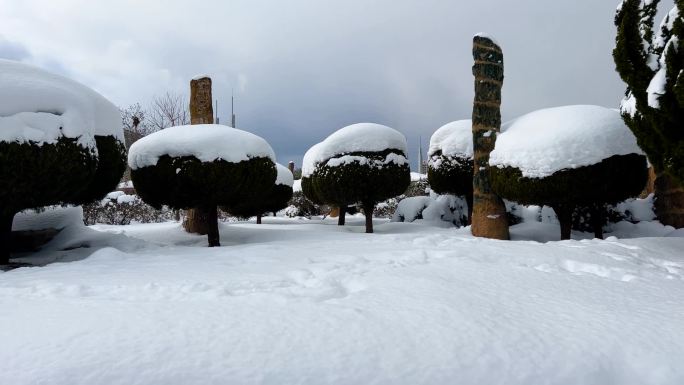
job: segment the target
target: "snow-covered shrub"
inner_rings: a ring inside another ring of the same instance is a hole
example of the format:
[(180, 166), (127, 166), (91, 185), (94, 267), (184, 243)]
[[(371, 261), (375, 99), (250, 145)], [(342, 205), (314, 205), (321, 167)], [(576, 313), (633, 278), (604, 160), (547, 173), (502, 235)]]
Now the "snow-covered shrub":
[(431, 189), (439, 194), (450, 194), (464, 196), (468, 204), (468, 219), (472, 209), (473, 187), (473, 147), (472, 124), (471, 120), (461, 120), (446, 124), (440, 128), (432, 135), (428, 152), (428, 178)]
[(240, 201), (231, 206), (222, 208), (236, 217), (247, 218), (253, 216), (257, 216), (257, 223), (260, 224), (262, 214), (272, 212), (274, 213), (287, 207), (289, 202), (293, 195), (293, 191), (292, 186), (294, 181), (292, 172), (286, 167), (280, 164), (276, 164), (277, 172), (277, 178), (275, 184), (263, 191), (256, 191), (250, 199)]
[(57, 204), (80, 204), (100, 198), (116, 187), (125, 167), (124, 158), (123, 133), (118, 109), (98, 93), (76, 82), (21, 63), (4, 60), (0, 60), (0, 265), (9, 261), (10, 237), (13, 216), (21, 210)]
[(576, 207), (585, 207), (592, 210), (592, 226), (597, 237), (602, 237), (602, 229), (605, 219), (604, 206), (638, 195), (643, 188), (647, 178), (646, 159), (637, 145), (634, 136), (625, 125), (617, 111), (595, 106), (567, 106), (533, 112), (513, 121), (497, 139), (495, 148), (490, 155), (490, 168), (493, 190), (502, 197), (523, 204), (552, 206), (561, 224), (561, 239), (569, 239), (572, 222), (572, 214)]
[(680, 1), (675, 1), (674, 7), (666, 14), (659, 27), (654, 30), (654, 23), (658, 10), (658, 1), (631, 0), (623, 0), (616, 13), (615, 22), (617, 29), (616, 45), (613, 54), (618, 73), (628, 87), (626, 96), (621, 107), (622, 116), (644, 150), (658, 173), (665, 172), (679, 180), (680, 184), (684, 183), (684, 136), (681, 131), (684, 126), (684, 50), (682, 44), (684, 37), (684, 4)]
[(427, 196), (418, 196), (414, 197), (409, 197), (399, 201), (391, 222), (412, 222), (417, 219), (423, 219), (422, 213), (429, 205), (434, 200)]
[[(666, 13), (658, 9), (660, 1), (623, 0), (618, 8), (615, 19), (617, 30), (616, 43), (613, 56), (618, 73), (627, 86), (626, 95), (621, 104), (622, 117), (635, 135), (640, 146), (647, 155), (656, 175), (654, 183), (655, 210), (659, 219), (662, 223), (676, 227), (684, 227), (684, 129), (684, 44), (684, 1), (674, 1), (674, 6)], [(654, 28), (655, 17), (661, 12), (664, 16), (663, 20)]]
[(468, 220), (467, 215), (467, 203), (463, 198), (452, 195), (440, 195), (432, 193), (431, 196), (423, 196), (409, 197), (401, 200), (398, 204), (395, 212), (392, 218), (392, 222), (412, 222), (418, 219), (429, 221), (439, 221), (448, 222), (456, 226), (462, 226), (467, 225)]
[[(310, 180), (311, 195), (324, 202), (344, 209), (351, 204), (359, 203), (363, 208), (366, 218), (366, 232), (373, 233), (372, 218), (375, 204), (404, 192), (410, 183), (410, 171), (406, 156), (406, 139), (400, 132), (385, 126), (368, 123), (360, 123), (343, 128), (332, 134), (321, 143), (308, 152), (303, 167), (303, 176)], [(304, 179), (301, 185), (306, 194)], [(344, 215), (344, 210), (340, 210), (340, 216)]]
[(158, 210), (145, 203), (136, 195), (128, 195), (120, 191), (115, 191), (108, 194), (105, 198), (100, 201), (83, 205), (83, 220), (86, 225), (100, 224), (119, 225), (127, 225), (131, 223), (156, 223), (170, 221), (174, 219), (174, 212), (165, 206)]
[(286, 208), (285, 215), (293, 218), (298, 216), (310, 218), (317, 215), (321, 215), (327, 212), (327, 207), (316, 204), (306, 197), (302, 191), (295, 191), (289, 203), (289, 206)]
[(275, 155), (269, 144), (263, 139), (253, 134), (226, 126), (211, 124), (170, 127), (142, 138), (130, 147), (128, 161), (133, 182), (140, 197), (147, 203), (156, 208), (166, 205), (174, 209), (206, 208), (207, 212), (214, 217), (210, 219), (211, 226), (208, 236), (210, 246), (219, 246), (219, 240), (216, 207), (221, 206), (229, 207), (240, 202), (247, 202), (259, 191), (264, 191), (272, 186), (276, 179)]

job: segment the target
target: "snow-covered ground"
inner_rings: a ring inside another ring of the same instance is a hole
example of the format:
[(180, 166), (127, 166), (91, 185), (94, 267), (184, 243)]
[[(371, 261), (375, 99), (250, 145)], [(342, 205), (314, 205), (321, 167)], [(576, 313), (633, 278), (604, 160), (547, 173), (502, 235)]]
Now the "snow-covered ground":
[(263, 226), (245, 222), (221, 224), (222, 248), (207, 248), (205, 237), (185, 234), (178, 223), (119, 226), (69, 227), (32, 260), (71, 260), (39, 267), (21, 268), (0, 274), (0, 384), (126, 384), (544, 384), (684, 384), (684, 233), (655, 223), (619, 224), (605, 241), (588, 239), (542, 243), (529, 240), (532, 233), (540, 241), (557, 238), (557, 226), (547, 223), (525, 223), (511, 228), (515, 241), (496, 241), (472, 238), (467, 229), (443, 228), (428, 222), (392, 223), (377, 221), (374, 234), (364, 234), (363, 217), (355, 215), (344, 228), (335, 225), (335, 219), (291, 219), (266, 217)]

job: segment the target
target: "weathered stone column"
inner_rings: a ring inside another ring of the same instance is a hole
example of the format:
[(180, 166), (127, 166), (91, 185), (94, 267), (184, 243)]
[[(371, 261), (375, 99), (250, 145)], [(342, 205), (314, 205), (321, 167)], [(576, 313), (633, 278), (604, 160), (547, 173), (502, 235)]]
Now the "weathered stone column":
[(500, 47), (490, 38), (480, 35), (476, 35), (473, 42), (473, 54), (474, 60), (473, 73), (475, 77), (475, 94), (472, 119), (472, 126), (474, 145), (473, 206), (471, 231), (474, 236), (506, 240), (510, 238), (505, 205), (502, 199), (491, 191), (489, 176), (489, 156), (494, 147), (497, 134), (500, 130), (501, 120), (500, 108), (501, 100), (501, 93), (504, 77), (503, 53)]
[[(213, 124), (212, 83), (210, 77), (202, 77), (191, 80), (190, 85), (191, 90), (190, 99), (190, 106), (191, 124)], [(202, 207), (204, 208), (193, 208), (188, 210), (183, 225), (187, 232), (205, 235), (209, 233), (215, 225), (212, 226), (211, 220), (216, 221), (217, 208)]]

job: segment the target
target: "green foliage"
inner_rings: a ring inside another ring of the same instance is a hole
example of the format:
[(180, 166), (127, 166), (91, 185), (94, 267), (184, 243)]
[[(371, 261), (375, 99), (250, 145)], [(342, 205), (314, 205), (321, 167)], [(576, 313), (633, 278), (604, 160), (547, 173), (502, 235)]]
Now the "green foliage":
[(84, 203), (83, 197), (95, 176), (98, 165), (98, 158), (94, 151), (80, 146), (75, 139), (60, 137), (56, 143), (42, 145), (12, 142), (0, 142), (0, 201), (0, 217), (11, 219), (18, 212), (24, 209), (67, 203), (78, 204)]
[[(404, 155), (400, 150), (389, 149), (381, 152), (357, 152), (343, 155), (366, 157), (369, 161), (364, 164), (356, 161), (333, 167), (327, 165), (327, 161), (321, 162), (316, 168), (311, 178), (311, 182), (314, 192), (313, 196), (326, 203), (337, 206), (345, 206), (355, 203), (361, 203), (365, 205), (374, 205), (378, 202), (402, 194), (410, 184), (410, 171), (408, 164), (398, 165), (391, 162), (377, 168), (372, 162), (384, 162), (387, 156), (392, 153)], [(305, 185), (303, 180), (302, 186), (303, 190)]]
[(301, 187), (303, 195), (310, 201), (315, 205), (323, 205), (326, 203), (322, 199), (317, 193), (314, 187), (312, 176), (308, 177), (301, 177)]
[(519, 169), (510, 167), (502, 168), (494, 167), (490, 168), (492, 187), (496, 193), (506, 199), (526, 205), (546, 205), (552, 207), (558, 205), (583, 206), (606, 203), (612, 204), (637, 195), (643, 190), (647, 179), (647, 169), (645, 156), (634, 154), (612, 156), (594, 165), (559, 171), (545, 178), (533, 178), (523, 177)]
[(287, 207), (290, 200), (293, 196), (293, 191), (290, 186), (282, 185), (274, 185), (264, 194), (257, 193), (250, 199), (244, 200), (223, 209), (232, 215), (244, 218), (248, 218), (252, 216), (260, 215), (265, 213), (276, 212)]
[(98, 163), (95, 175), (83, 193), (80, 199), (83, 202), (90, 202), (102, 199), (108, 193), (115, 190), (120, 180), (126, 169), (126, 149), (124, 143), (112, 136), (95, 136), (98, 153)]
[[(428, 179), (431, 189), (439, 194), (449, 194), (462, 196), (467, 195), (472, 195), (473, 187), (472, 178), (473, 180), (473, 160), (460, 157), (446, 156), (441, 154), (441, 152), (437, 152), (432, 157), (431, 161), (428, 165)], [(436, 161), (440, 167), (435, 167)]]
[(276, 171), (275, 164), (268, 158), (258, 157), (237, 163), (233, 163), (222, 160), (215, 160), (211, 162), (202, 162), (194, 156), (172, 157), (163, 154), (155, 165), (132, 170), (131, 176), (137, 192), (145, 202), (158, 209), (165, 205), (175, 209), (186, 209), (200, 207), (232, 206), (239, 202), (249, 202), (256, 192), (268, 189), (273, 185), (276, 178)]
[[(673, 29), (668, 29), (666, 22), (660, 31), (654, 31), (653, 26), (659, 0), (648, 3), (639, 0), (625, 0), (616, 15), (615, 22), (617, 29), (616, 45), (613, 55), (617, 70), (623, 80), (628, 85), (626, 95), (636, 107), (636, 114), (626, 110), (622, 114), (626, 123), (634, 133), (641, 148), (647, 153), (649, 160), (658, 172), (664, 171), (684, 184), (684, 71), (684, 50), (680, 43), (684, 37), (684, 16), (681, 11), (679, 15), (671, 24)], [(666, 75), (665, 92), (658, 99), (659, 109), (649, 106), (647, 89), (661, 66), (656, 62), (660, 59), (664, 66)], [(684, 12), (684, 0), (675, 0), (676, 6)], [(673, 39), (672, 44), (654, 44), (654, 37), (664, 42)], [(675, 38), (680, 39), (674, 43)]]

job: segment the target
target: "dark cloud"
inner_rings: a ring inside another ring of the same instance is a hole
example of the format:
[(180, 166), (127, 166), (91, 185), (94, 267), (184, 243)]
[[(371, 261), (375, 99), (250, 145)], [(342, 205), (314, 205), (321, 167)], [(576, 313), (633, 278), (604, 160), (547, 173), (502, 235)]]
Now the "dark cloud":
[[(56, 4), (41, 2), (42, 12), (37, 16), (31, 10), (37, 0), (13, 3), (15, 15), (10, 30), (21, 31), (22, 41), (34, 51), (56, 59), (79, 80), (99, 90), (120, 105), (148, 101), (154, 94), (169, 90), (187, 92), (190, 77), (202, 72), (212, 76), (222, 122), (228, 122), (231, 90), (235, 93), (239, 126), (265, 137), (273, 146), (282, 164), (293, 158), (298, 165), (307, 148), (345, 125), (363, 121), (382, 123), (402, 131), (409, 140), (412, 161), (416, 158), (419, 135), (425, 143), (439, 126), (453, 120), (470, 118), (473, 94), (471, 43), (473, 34), (484, 31), (496, 37), (504, 48), (506, 71), (502, 109), (505, 120), (539, 108), (570, 104), (596, 104), (617, 108), (625, 88), (615, 72), (611, 56), (615, 33), (613, 21), (617, 0), (550, 1), (546, 0), (486, 0), (476, 1), (432, 0), (265, 1), (233, 2), (212, 1), (196, 2), (170, 0), (162, 5), (128, 0), (108, 3), (65, 0)], [(59, 13), (63, 19), (58, 28), (37, 17)], [(26, 20), (17, 22), (18, 14)]]

